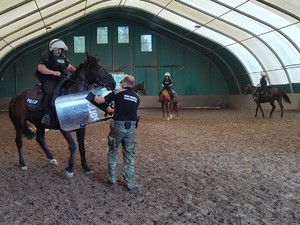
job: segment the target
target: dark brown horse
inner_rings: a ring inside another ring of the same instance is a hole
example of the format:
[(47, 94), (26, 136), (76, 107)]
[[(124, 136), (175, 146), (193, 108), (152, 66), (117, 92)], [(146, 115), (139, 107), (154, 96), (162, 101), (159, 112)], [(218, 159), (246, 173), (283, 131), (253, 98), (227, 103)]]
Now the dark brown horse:
[[(35, 134), (29, 128), (27, 122), (28, 121), (35, 125), (36, 129), (36, 140), (44, 151), (48, 160), (53, 164), (57, 164), (56, 158), (55, 160), (52, 154), (46, 145), (44, 140), (45, 132), (45, 128), (52, 129), (59, 129), (68, 143), (70, 154), (69, 163), (66, 169), (66, 174), (68, 177), (72, 177), (74, 173), (74, 167), (76, 144), (72, 137), (71, 132), (67, 132), (61, 129), (57, 121), (53, 121), (53, 123), (48, 126), (43, 125), (41, 122), (43, 115), (43, 111), (39, 110), (35, 111), (31, 111), (27, 109), (26, 104), (27, 94), (32, 89), (26, 89), (11, 100), (9, 107), (9, 115), (16, 132), (16, 136), (15, 140), (19, 155), (19, 163), (22, 170), (26, 170), (27, 168), (23, 157), (22, 140), (22, 134), (29, 138), (33, 138)], [(116, 84), (112, 76), (108, 72), (105, 67), (101, 64), (97, 58), (86, 54), (87, 57), (85, 62), (79, 65), (75, 72), (71, 76), (67, 83), (70, 83), (64, 89), (64, 94), (76, 93), (89, 90), (93, 86), (105, 87), (112, 90), (115, 88)], [(85, 128), (82, 128), (75, 130), (77, 138), (81, 160), (81, 166), (85, 172), (92, 172), (86, 161), (85, 152), (85, 146), (84, 142), (85, 136)]]
[(178, 120), (179, 117), (179, 113), (178, 104), (178, 95), (175, 95), (173, 99), (173, 102), (171, 104), (171, 112), (175, 112)]
[[(270, 117), (272, 117), (272, 114), (276, 107), (274, 103), (276, 99), (280, 107), (281, 111), (281, 119), (283, 116), (283, 106), (282, 99), (286, 102), (290, 104), (291, 104), (291, 102), (289, 98), (285, 92), (282, 89), (274, 87), (267, 87), (266, 91), (264, 95), (259, 95), (258, 97), (254, 96), (253, 95), (253, 99), (256, 103), (257, 104), (255, 117), (257, 117), (257, 112), (259, 107), (264, 118), (264, 113), (262, 107), (261, 108), (261, 103), (270, 103), (272, 107), (272, 109), (270, 112)], [(249, 94), (253, 94), (256, 93), (256, 89), (258, 88), (250, 84), (249, 84), (245, 87), (245, 91), (244, 93), (245, 95)]]
[(144, 83), (144, 80), (143, 82), (135, 84), (133, 87), (133, 90), (137, 93), (141, 92), (143, 95), (147, 95), (146, 90)]
[(167, 120), (168, 120), (172, 119), (172, 115), (173, 111), (175, 111), (177, 116), (177, 118), (179, 118), (178, 107), (178, 97), (176, 94), (173, 99), (173, 101), (171, 98), (168, 91), (169, 90), (163, 89), (159, 97), (159, 101), (160, 101), (163, 114), (163, 118), (165, 118), (165, 113), (166, 111)]

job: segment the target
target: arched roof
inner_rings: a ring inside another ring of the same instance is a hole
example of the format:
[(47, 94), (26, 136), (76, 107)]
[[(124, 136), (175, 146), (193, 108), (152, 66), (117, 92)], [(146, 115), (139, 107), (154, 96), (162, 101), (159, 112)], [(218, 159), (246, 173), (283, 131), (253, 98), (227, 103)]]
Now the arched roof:
[(218, 55), (218, 51), (227, 50), (237, 57), (245, 68), (247, 75), (254, 85), (259, 82), (261, 72), (266, 73), (271, 84), (276, 85), (289, 85), (290, 92), (294, 92), (292, 83), (300, 83), (300, 26), (298, 14), (300, 10), (300, 0), (294, 0), (177, 0), (57, 0), (1, 0), (0, 5), (0, 57), (1, 61), (0, 70), (14, 57), (20, 53), (19, 47), (38, 38), (42, 38), (71, 24), (79, 24), (91, 15), (95, 17), (100, 12), (108, 12), (114, 8), (114, 16), (117, 16), (116, 9), (123, 11), (129, 10), (133, 12), (145, 12), (148, 16), (147, 21), (164, 21), (179, 28), (180, 32), (177, 36), (196, 45), (199, 38), (208, 40), (216, 45), (210, 44), (207, 48), (207, 54)]

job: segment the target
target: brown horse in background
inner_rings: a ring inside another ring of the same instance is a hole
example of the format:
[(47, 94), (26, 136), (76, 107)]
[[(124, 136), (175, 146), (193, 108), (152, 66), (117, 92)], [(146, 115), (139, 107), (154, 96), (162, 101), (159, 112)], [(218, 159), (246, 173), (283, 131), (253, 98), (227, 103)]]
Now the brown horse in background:
[[(45, 129), (59, 129), (68, 143), (70, 154), (68, 167), (66, 169), (66, 175), (72, 178), (74, 170), (76, 143), (73, 139), (71, 131), (66, 131), (62, 130), (58, 122), (54, 120), (47, 126), (41, 123), (44, 113), (42, 110), (30, 110), (26, 105), (27, 94), (33, 89), (26, 89), (12, 99), (9, 106), (9, 116), (14, 126), (16, 133), (15, 143), (16, 143), (19, 155), (19, 163), (22, 170), (26, 170), (27, 168), (23, 157), (22, 136), (23, 135), (30, 139), (34, 138), (35, 134), (29, 127), (27, 121), (31, 122), (36, 128), (36, 140), (43, 150), (49, 162), (55, 165), (58, 163), (48, 148), (45, 142)], [(97, 58), (86, 54), (87, 58), (85, 62), (79, 65), (74, 73), (65, 82), (69, 83), (64, 89), (64, 94), (78, 93), (80, 92), (87, 91), (91, 88), (96, 86), (99, 87), (105, 87), (111, 90), (115, 88), (116, 84), (111, 74), (109, 74), (105, 67), (101, 64)], [(86, 161), (85, 152), (85, 127), (76, 130), (77, 141), (78, 143), (81, 160), (81, 166), (85, 172), (92, 172)], [(41, 89), (39, 93), (43, 92)]]
[(163, 118), (165, 118), (165, 113), (166, 111), (167, 120), (173, 119), (172, 118), (172, 112), (175, 111), (177, 116), (177, 118), (179, 118), (178, 107), (178, 95), (174, 96), (173, 101), (171, 98), (168, 91), (169, 90), (163, 89), (159, 97), (159, 101), (160, 101), (163, 114)]
[(145, 86), (144, 81), (143, 82), (135, 84), (133, 87), (133, 90), (137, 93), (141, 92), (143, 96), (144, 95), (147, 95)]

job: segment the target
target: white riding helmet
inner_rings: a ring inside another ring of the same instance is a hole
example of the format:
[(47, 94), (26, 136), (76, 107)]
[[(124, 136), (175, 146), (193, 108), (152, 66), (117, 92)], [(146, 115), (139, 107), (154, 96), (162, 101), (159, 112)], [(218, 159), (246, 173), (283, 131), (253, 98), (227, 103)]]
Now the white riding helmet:
[(171, 77), (170, 72), (166, 72), (164, 76), (164, 77), (168, 76)]
[(68, 50), (68, 48), (64, 42), (62, 40), (58, 39), (52, 39), (54, 40), (50, 41), (49, 46), (49, 50), (51, 51), (55, 48), (61, 49)]

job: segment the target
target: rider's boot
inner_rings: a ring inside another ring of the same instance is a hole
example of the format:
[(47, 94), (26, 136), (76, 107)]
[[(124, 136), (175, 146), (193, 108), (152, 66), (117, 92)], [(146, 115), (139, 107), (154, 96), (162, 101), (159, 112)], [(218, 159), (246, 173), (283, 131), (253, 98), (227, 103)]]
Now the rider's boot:
[(42, 119), (41, 123), (45, 125), (49, 125), (50, 123), (50, 114), (48, 113), (46, 113)]
[(254, 101), (258, 100), (259, 96), (259, 92), (257, 92), (253, 94), (253, 97)]

